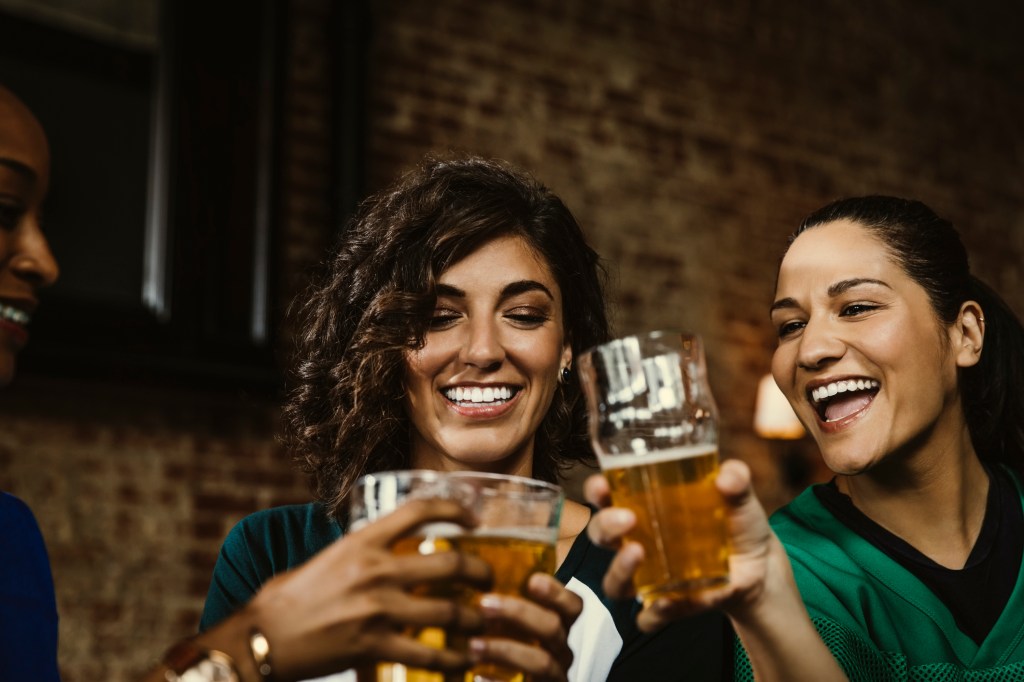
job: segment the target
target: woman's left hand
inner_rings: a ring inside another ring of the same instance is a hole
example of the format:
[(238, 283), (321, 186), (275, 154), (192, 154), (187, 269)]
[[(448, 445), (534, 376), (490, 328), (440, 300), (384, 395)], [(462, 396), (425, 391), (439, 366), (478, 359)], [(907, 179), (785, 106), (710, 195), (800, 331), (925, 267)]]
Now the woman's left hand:
[(481, 598), (481, 607), (488, 626), (514, 633), (514, 637), (496, 636), (475, 637), (470, 642), (470, 655), (476, 662), (498, 664), (522, 671), (538, 682), (564, 682), (574, 657), (567, 640), (569, 631), (582, 611), (582, 599), (550, 575), (538, 573), (530, 577), (527, 586), (527, 598), (489, 593)]

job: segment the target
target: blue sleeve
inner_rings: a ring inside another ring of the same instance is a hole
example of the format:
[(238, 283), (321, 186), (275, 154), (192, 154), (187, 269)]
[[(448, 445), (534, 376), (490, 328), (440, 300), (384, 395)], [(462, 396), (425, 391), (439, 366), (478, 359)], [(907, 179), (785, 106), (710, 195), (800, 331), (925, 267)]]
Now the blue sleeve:
[(16, 497), (0, 492), (0, 678), (6, 682), (60, 682), (57, 663), (58, 617), (52, 575), (43, 538), (31, 510)]

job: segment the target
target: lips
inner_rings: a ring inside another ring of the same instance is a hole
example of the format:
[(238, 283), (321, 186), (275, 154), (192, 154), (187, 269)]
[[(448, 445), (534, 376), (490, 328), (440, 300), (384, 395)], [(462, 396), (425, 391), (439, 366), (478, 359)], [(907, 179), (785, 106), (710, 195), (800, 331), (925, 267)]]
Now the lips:
[(856, 416), (866, 410), (880, 389), (880, 382), (867, 378), (849, 378), (819, 383), (808, 387), (808, 397), (818, 416), (820, 421), (826, 424), (842, 424), (849, 423)]
[(475, 386), (459, 386), (446, 388), (441, 392), (449, 401), (460, 404), (471, 405), (509, 401), (520, 391), (520, 387), (508, 385), (495, 385)]
[(501, 416), (511, 410), (522, 390), (521, 386), (509, 384), (489, 384), (487, 385), (467, 385), (451, 386), (441, 389), (440, 393), (448, 403), (449, 407), (462, 416), (477, 419), (488, 419)]
[(6, 321), (21, 326), (27, 326), (31, 319), (30, 313), (16, 306), (6, 303), (0, 302), (0, 320)]
[(29, 336), (27, 326), (31, 320), (31, 310), (34, 306), (28, 304), (22, 305), (16, 305), (9, 301), (0, 301), (0, 331), (5, 332), (8, 337), (13, 340), (16, 348), (21, 348), (27, 343)]

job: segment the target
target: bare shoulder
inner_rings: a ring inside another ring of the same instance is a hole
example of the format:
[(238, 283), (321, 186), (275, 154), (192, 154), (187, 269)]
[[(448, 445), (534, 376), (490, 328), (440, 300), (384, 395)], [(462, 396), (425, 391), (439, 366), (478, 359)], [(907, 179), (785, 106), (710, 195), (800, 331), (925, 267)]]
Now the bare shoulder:
[(586, 528), (591, 516), (591, 512), (589, 508), (584, 505), (574, 501), (566, 500), (563, 510), (560, 526), (559, 539), (573, 539)]
[(558, 531), (558, 542), (555, 552), (558, 565), (561, 566), (577, 538), (586, 528), (590, 520), (590, 509), (579, 503), (571, 500), (566, 500), (565, 505), (562, 509), (562, 518)]

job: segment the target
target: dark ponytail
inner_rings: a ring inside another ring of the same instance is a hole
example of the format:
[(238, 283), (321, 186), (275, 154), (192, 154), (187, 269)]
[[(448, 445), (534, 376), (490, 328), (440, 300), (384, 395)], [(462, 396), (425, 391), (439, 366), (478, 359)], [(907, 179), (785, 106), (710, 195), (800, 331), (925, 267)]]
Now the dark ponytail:
[(982, 459), (1004, 462), (1024, 477), (1024, 327), (1019, 319), (996, 292), (977, 278), (971, 276), (971, 299), (977, 301), (983, 310), (985, 332), (983, 350), (978, 364), (961, 371), (961, 398), (975, 448)]

